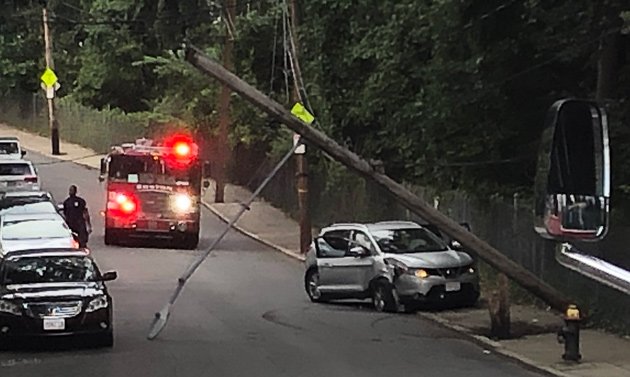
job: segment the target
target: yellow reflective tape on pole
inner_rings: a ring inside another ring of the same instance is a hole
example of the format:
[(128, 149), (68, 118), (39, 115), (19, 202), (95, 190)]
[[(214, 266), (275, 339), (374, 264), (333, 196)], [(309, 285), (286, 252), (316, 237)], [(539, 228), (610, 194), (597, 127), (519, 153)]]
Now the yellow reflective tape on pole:
[(292, 114), (305, 123), (309, 125), (313, 122), (315, 118), (314, 117), (302, 104), (298, 102), (293, 107), (291, 111)]

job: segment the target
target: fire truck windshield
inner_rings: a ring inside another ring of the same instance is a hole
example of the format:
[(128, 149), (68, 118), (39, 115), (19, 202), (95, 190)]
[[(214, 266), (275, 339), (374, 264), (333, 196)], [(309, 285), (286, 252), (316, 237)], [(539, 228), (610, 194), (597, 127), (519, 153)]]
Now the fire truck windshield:
[(134, 177), (134, 183), (159, 184), (172, 185), (178, 182), (188, 182), (191, 186), (196, 186), (200, 185), (201, 175), (199, 163), (191, 163), (189, 167), (169, 167), (162, 158), (151, 156), (112, 155), (110, 160), (108, 175), (110, 179), (130, 181), (130, 175)]

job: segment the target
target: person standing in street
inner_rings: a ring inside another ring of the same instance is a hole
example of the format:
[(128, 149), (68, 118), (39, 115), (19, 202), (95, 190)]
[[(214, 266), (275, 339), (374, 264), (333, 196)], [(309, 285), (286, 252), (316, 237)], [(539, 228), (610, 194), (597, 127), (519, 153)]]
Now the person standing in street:
[(69, 197), (64, 201), (63, 206), (64, 215), (67, 223), (71, 230), (78, 235), (79, 248), (83, 248), (87, 247), (88, 238), (92, 230), (91, 222), (86, 201), (77, 195), (78, 190), (76, 185), (71, 185), (69, 188)]

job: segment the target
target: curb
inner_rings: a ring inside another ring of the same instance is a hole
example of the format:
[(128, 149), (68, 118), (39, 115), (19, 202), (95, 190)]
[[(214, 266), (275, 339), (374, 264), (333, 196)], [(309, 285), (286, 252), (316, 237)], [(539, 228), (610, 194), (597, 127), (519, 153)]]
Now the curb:
[[(254, 233), (246, 230), (235, 223), (232, 228), (252, 239), (286, 255), (294, 259), (301, 261), (305, 261), (305, 256), (304, 256), (289, 249), (284, 248), (274, 244), (274, 243), (268, 241)], [(203, 200), (202, 199), (201, 203), (216, 216), (222, 221), (228, 224), (231, 220), (214, 208), (213, 209), (212, 205)]]
[(556, 377), (575, 377), (550, 367), (540, 365), (530, 359), (512, 351), (505, 349), (500, 342), (491, 339), (487, 337), (470, 333), (470, 331), (462, 326), (454, 324), (449, 321), (434, 314), (419, 312), (417, 314), (424, 319), (429, 320), (447, 329), (457, 332), (475, 343), (485, 348), (490, 348), (495, 353), (516, 362), (527, 369), (541, 373), (547, 376)]

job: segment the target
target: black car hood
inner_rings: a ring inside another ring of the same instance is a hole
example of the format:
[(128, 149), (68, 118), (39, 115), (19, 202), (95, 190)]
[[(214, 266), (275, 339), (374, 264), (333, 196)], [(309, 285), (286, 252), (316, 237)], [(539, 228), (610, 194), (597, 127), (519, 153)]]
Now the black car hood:
[(83, 298), (92, 297), (105, 294), (104, 286), (100, 283), (94, 282), (83, 282), (79, 283), (48, 283), (26, 284), (11, 284), (4, 286), (0, 290), (0, 299), (10, 299), (35, 300), (51, 298)]

